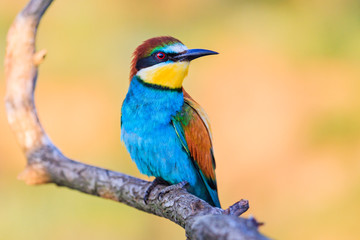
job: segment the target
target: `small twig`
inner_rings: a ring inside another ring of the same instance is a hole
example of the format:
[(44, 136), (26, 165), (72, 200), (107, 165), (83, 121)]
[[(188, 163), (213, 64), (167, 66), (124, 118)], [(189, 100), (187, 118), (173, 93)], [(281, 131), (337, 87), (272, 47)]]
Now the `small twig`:
[(249, 204), (248, 200), (241, 199), (239, 202), (237, 202), (231, 206), (227, 209), (226, 209), (224, 213), (230, 215), (240, 216), (241, 215), (249, 209)]
[(44, 60), (47, 53), (47, 50), (45, 49), (41, 50), (39, 52), (35, 53), (33, 59), (35, 67), (36, 66), (40, 65), (43, 61)]

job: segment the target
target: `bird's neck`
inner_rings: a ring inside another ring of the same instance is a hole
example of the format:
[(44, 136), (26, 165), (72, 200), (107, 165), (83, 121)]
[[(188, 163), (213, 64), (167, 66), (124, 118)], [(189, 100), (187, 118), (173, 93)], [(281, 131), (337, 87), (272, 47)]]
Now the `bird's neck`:
[(170, 122), (172, 117), (181, 109), (184, 102), (183, 94), (182, 90), (174, 89), (168, 89), (147, 83), (141, 80), (138, 76), (134, 76), (130, 84), (129, 90), (122, 107), (132, 111), (131, 112), (128, 117), (133, 118), (137, 120), (152, 121), (162, 123), (166, 123)]

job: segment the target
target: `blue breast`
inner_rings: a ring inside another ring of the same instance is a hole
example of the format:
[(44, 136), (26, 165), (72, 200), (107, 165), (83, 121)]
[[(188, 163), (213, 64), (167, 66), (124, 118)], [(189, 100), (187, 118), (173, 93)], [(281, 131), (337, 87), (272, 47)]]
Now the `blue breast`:
[(171, 118), (181, 109), (184, 102), (182, 91), (173, 91), (154, 88), (148, 86), (135, 76), (131, 82), (127, 95), (123, 103), (122, 110), (121, 138), (130, 154), (132, 159), (136, 164), (141, 173), (151, 176), (160, 177), (172, 184), (183, 181), (187, 181), (191, 185), (195, 186), (196, 182), (199, 181), (198, 174), (195, 170), (190, 158), (184, 150), (171, 122)]

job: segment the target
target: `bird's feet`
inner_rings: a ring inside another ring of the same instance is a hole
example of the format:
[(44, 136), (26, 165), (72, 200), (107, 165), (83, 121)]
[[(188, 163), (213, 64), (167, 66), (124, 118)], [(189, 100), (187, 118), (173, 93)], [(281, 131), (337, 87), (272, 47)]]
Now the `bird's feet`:
[(163, 196), (171, 191), (178, 189), (182, 189), (189, 184), (187, 183), (189, 182), (185, 181), (181, 182), (170, 186), (168, 182), (167, 182), (161, 178), (155, 178), (155, 179), (149, 186), (146, 190), (145, 194), (144, 199), (145, 204), (147, 204), (149, 199), (149, 197), (153, 189), (158, 185), (168, 185), (167, 187), (166, 187), (160, 191), (158, 195), (158, 199), (161, 199)]
[(166, 187), (159, 192), (158, 197), (160, 199), (162, 199), (163, 198), (165, 194), (169, 193), (169, 192), (174, 190), (181, 189), (185, 188), (189, 183), (186, 181), (182, 181), (182, 182), (172, 185)]
[(145, 204), (147, 204), (151, 191), (158, 185), (162, 184), (163, 185), (169, 185), (166, 181), (161, 178), (155, 178), (153, 182), (151, 182), (151, 183), (148, 188), (147, 188), (145, 193), (144, 200)]

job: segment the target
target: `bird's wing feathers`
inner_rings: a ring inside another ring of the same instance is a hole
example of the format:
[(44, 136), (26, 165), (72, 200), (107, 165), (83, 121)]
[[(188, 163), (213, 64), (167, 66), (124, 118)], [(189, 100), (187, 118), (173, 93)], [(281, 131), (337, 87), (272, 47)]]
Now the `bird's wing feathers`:
[(211, 132), (209, 122), (206, 114), (199, 104), (197, 103), (184, 91), (184, 104), (182, 110), (174, 117), (172, 122), (178, 136), (185, 150), (189, 155), (193, 161), (195, 167), (199, 172), (202, 179), (215, 205), (219, 202), (217, 194), (217, 187), (215, 173), (215, 162), (213, 153)]

